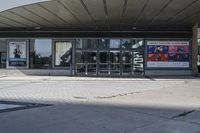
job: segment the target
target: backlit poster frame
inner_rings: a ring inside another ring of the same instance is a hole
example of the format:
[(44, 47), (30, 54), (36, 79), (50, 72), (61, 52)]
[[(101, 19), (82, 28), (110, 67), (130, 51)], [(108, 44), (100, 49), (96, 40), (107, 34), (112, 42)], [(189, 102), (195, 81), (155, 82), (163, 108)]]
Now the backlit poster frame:
[(191, 54), (190, 41), (181, 41), (175, 40), (171, 41), (159, 40), (150, 40), (146, 41), (146, 68), (149, 69), (188, 69), (192, 66), (190, 66), (191, 62)]
[(29, 40), (8, 40), (7, 43), (7, 53), (8, 51), (7, 58), (7, 68), (28, 68), (29, 66), (29, 56), (28, 52), (29, 54), (28, 48), (29, 50), (28, 41)]
[[(66, 41), (67, 42), (61, 41), (60, 42), (58, 41), (53, 45), (55, 45), (54, 48), (55, 53), (53, 54), (55, 54), (54, 57), (54, 63), (55, 67), (69, 67), (70, 65), (71, 63), (72, 57), (71, 53), (72, 55), (72, 42)], [(69, 66), (64, 66), (60, 65), (62, 66), (58, 65), (62, 62), (70, 64), (69, 65)], [(70, 47), (70, 49), (67, 48)], [(69, 51), (66, 51), (67, 50)]]

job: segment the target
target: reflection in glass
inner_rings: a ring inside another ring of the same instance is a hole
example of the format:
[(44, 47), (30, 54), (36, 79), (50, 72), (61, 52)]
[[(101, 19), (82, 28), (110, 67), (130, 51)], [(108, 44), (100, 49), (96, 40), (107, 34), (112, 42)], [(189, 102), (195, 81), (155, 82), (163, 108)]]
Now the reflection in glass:
[(120, 48), (120, 39), (110, 39), (110, 48)]
[(88, 74), (92, 75), (96, 75), (97, 67), (97, 51), (82, 51), (80, 50), (76, 52), (76, 72), (79, 74), (83, 74), (88, 75)]
[(122, 48), (127, 49), (138, 49), (143, 47), (143, 41), (142, 40), (134, 39), (122, 39)]
[(58, 67), (70, 67), (70, 66), (72, 62), (72, 43), (70, 42), (56, 42), (55, 45), (55, 66)]
[(98, 43), (99, 39), (79, 39), (78, 41), (77, 39), (76, 48), (78, 48), (83, 49), (81, 48), (89, 49), (93, 49), (98, 48)]
[(119, 63), (120, 59), (120, 51), (110, 51), (110, 62), (113, 63)]
[(122, 74), (125, 75), (123, 74), (127, 75), (131, 75), (132, 74), (132, 70), (133, 66), (132, 68), (133, 63), (132, 65), (133, 61), (133, 56), (131, 51), (123, 51), (122, 56), (122, 64), (123, 62), (122, 67)]
[(132, 63), (132, 56), (133, 58), (132, 53), (131, 51), (129, 52), (124, 51), (122, 55), (122, 62), (125, 63)]
[(33, 68), (37, 68), (42, 69), (47, 68), (51, 68), (52, 64), (52, 40), (50, 39), (35, 39), (34, 47), (33, 60)]
[(110, 40), (108, 39), (100, 39), (99, 42), (99, 48), (102, 49), (108, 49), (110, 45)]
[(108, 63), (109, 61), (109, 53), (105, 51), (104, 53), (103, 51), (99, 53), (100, 59), (100, 63)]
[(110, 51), (110, 74), (115, 73), (120, 74), (120, 51)]
[(198, 39), (198, 63), (197, 61), (198, 69), (199, 74), (200, 72), (200, 39)]
[(107, 51), (100, 51), (99, 56), (99, 74), (108, 74), (109, 72), (109, 52)]
[[(91, 39), (89, 42), (89, 39), (83, 39), (81, 42), (81, 38), (79, 41), (77, 46), (76, 47), (76, 65), (78, 69), (77, 72), (82, 72), (86, 75), (93, 75), (97, 73), (102, 76), (123, 75), (133, 75), (136, 73), (140, 75), (143, 74), (143, 59), (144, 55), (143, 51), (144, 51), (143, 41), (139, 39), (110, 39), (103, 38), (99, 39)], [(94, 44), (98, 44), (99, 45), (94, 45)]]
[(2, 68), (6, 68), (7, 52), (6, 47), (6, 40), (4, 39), (0, 39), (0, 70)]

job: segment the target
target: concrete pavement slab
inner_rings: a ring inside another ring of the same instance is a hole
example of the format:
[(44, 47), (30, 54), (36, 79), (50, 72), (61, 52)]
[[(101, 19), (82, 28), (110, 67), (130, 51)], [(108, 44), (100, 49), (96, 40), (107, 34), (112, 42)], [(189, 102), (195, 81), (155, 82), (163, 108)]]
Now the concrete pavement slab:
[(199, 133), (200, 131), (200, 125), (197, 125), (189, 123), (178, 121), (174, 121), (170, 120), (172, 121), (167, 121), (154, 124), (145, 126), (146, 127), (142, 127), (137, 129), (132, 129), (134, 130), (126, 133)]
[[(126, 80), (122, 79), (108, 80), (96, 79), (84, 80), (77, 78), (72, 79), (68, 77), (63, 80), (62, 77), (55, 78), (47, 77), (27, 77), (26, 81), (24, 79), (16, 80), (12, 77), (8, 80), (0, 80), (0, 100), (50, 104), (55, 104), (52, 106), (23, 110), (19, 110), (12, 112), (5, 112), (0, 114), (0, 129), (6, 133), (55, 133), (62, 132), (77, 133), (81, 132), (86, 133), (137, 133), (137, 132), (146, 133), (199, 133), (199, 112), (200, 104), (199, 89), (200, 83), (198, 79), (180, 79), (176, 80), (172, 79), (166, 80)], [(196, 111), (183, 117), (173, 117), (191, 110), (195, 110)]]

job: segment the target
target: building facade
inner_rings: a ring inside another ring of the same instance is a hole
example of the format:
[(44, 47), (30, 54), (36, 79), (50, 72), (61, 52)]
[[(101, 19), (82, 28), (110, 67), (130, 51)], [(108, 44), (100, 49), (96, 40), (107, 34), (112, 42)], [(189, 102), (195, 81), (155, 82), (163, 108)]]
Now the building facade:
[[(198, 34), (199, 12), (200, 2), (185, 0), (182, 3), (177, 1), (174, 3), (171, 1), (157, 3), (143, 0), (139, 2), (135, 2), (128, 0), (117, 0), (115, 4), (112, 4), (111, 0), (99, 0), (95, 1), (83, 0), (53, 0), (49, 1), (43, 1), (35, 3), (17, 4), (13, 7), (5, 8), (1, 7), (0, 18), (0, 75), (24, 74), (37, 75), (66, 75), (89, 76), (117, 76), (124, 77), (156, 75), (192, 75), (197, 74), (198, 67), (200, 60), (199, 53)], [(187, 20), (189, 14), (194, 15)], [(164, 19), (162, 15), (167, 15)], [(135, 10), (136, 6), (139, 9)], [(174, 4), (180, 7), (174, 6)]]

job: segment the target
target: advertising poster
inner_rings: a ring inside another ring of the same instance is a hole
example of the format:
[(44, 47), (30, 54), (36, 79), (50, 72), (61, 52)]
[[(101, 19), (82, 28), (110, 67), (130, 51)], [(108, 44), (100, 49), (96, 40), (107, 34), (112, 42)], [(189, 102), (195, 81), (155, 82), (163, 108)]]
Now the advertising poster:
[(27, 65), (27, 56), (26, 49), (27, 51), (26, 45), (26, 41), (19, 41), (17, 42), (9, 42), (9, 66), (20, 67), (26, 67)]
[(147, 67), (150, 68), (189, 68), (189, 42), (187, 41), (148, 41), (147, 44)]
[(66, 66), (70, 65), (71, 61), (71, 53), (72, 55), (71, 51), (72, 53), (71, 49), (72, 51), (71, 47), (72, 49), (72, 44), (67, 42), (56, 42), (55, 53), (55, 66)]

